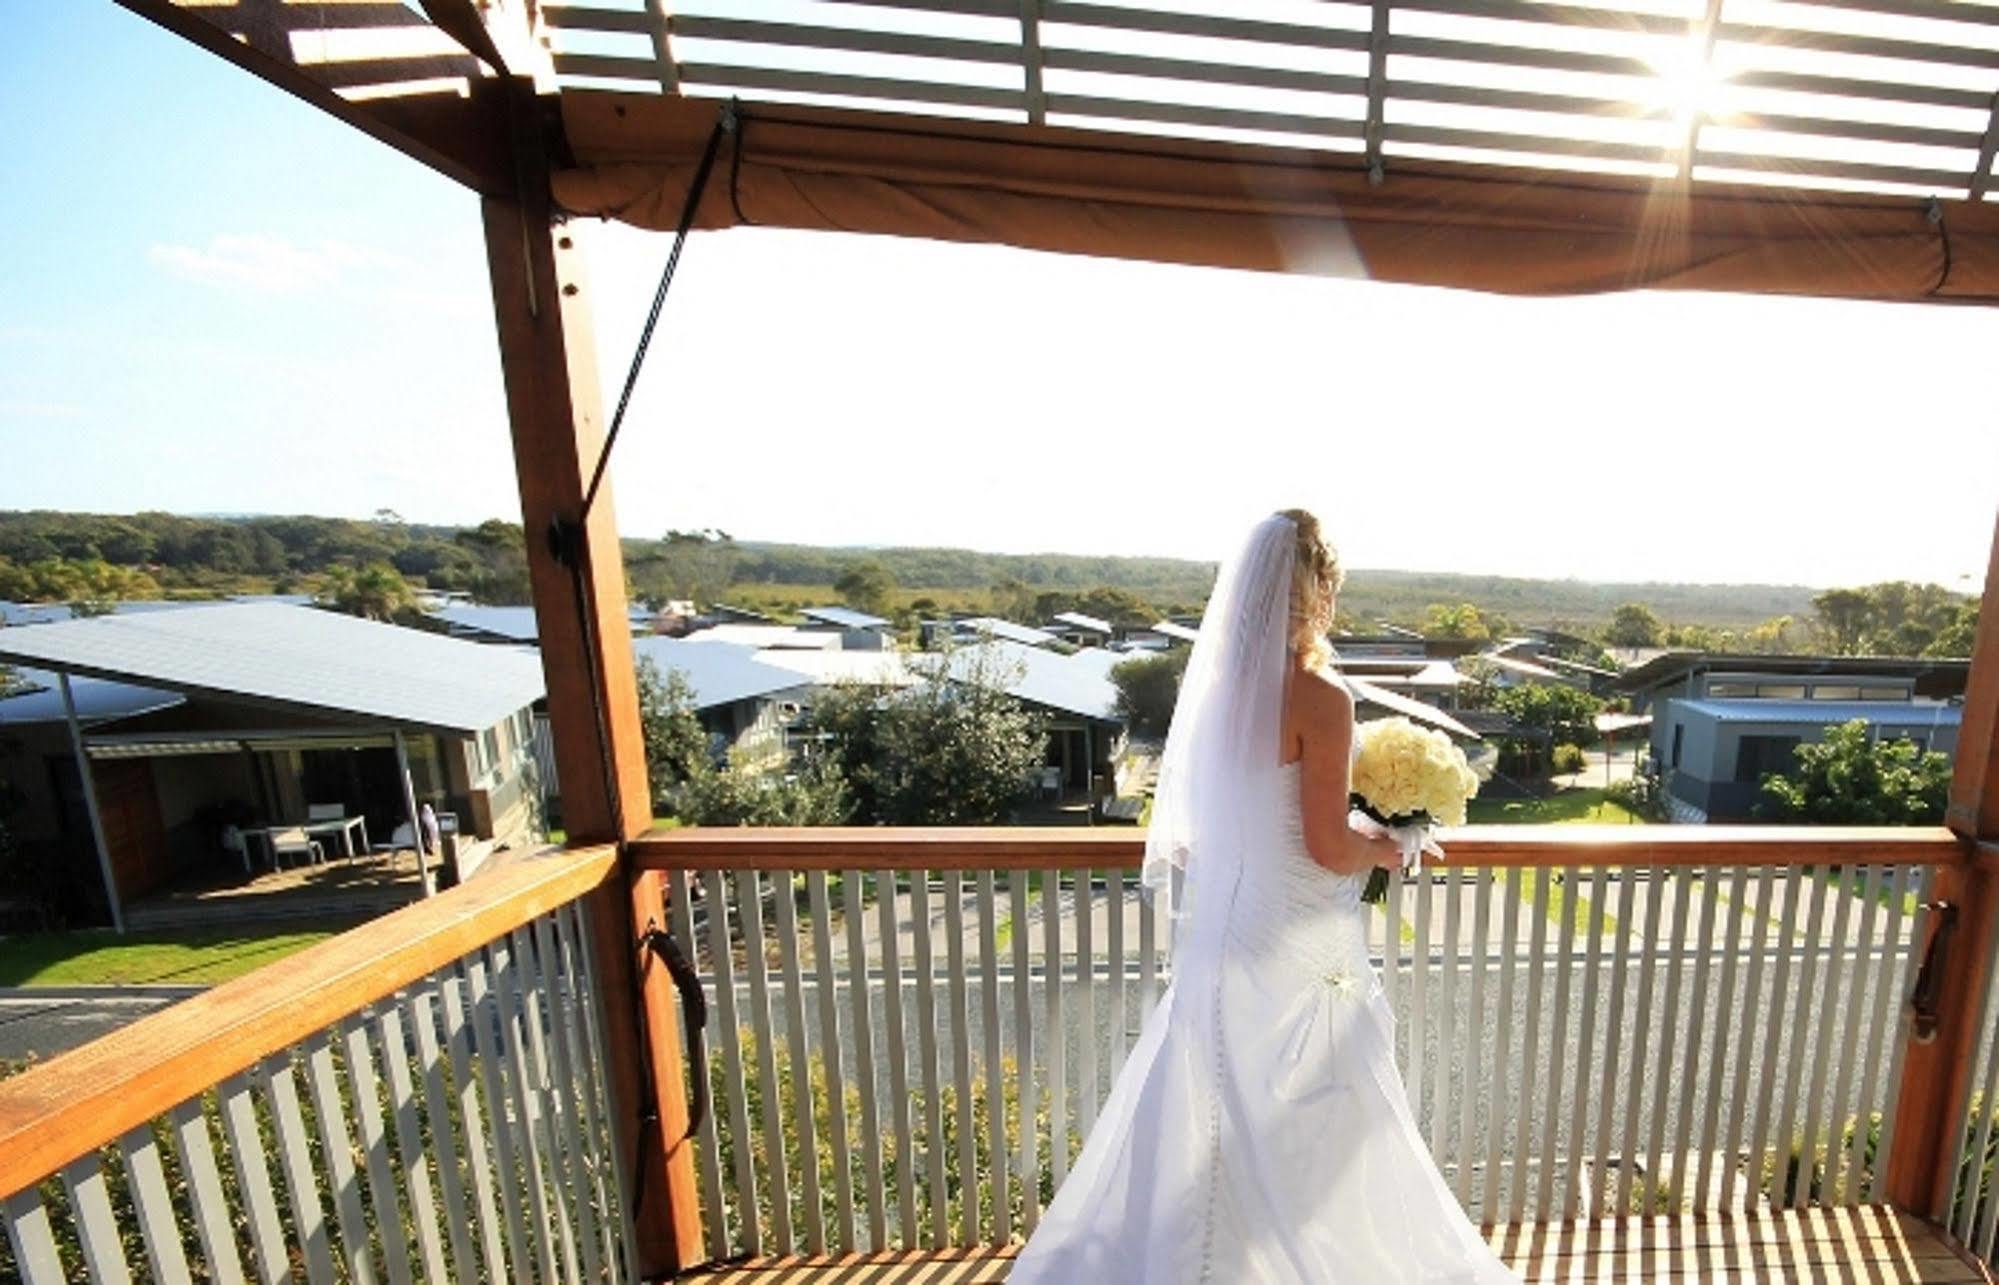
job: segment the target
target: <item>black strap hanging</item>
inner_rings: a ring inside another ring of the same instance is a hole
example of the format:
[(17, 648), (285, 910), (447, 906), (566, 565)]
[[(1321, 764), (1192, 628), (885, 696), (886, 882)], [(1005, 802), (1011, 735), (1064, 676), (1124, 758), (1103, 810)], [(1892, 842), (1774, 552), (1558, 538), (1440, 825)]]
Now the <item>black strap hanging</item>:
[[(641, 986), (635, 997), (643, 1027), (643, 978), (649, 961), (656, 959), (666, 967), (679, 995), (691, 1084), (687, 1123), (680, 1138), (673, 1142), (668, 1150), (679, 1147), (697, 1134), (711, 1107), (706, 1071), (705, 1026), (708, 1006), (699, 974), (673, 936), (652, 920), (638, 942)], [(640, 1087), (642, 1128), (648, 1131), (657, 1127), (661, 1116), (654, 1084), (655, 1067), (649, 1040), (640, 1040), (644, 1064)], [(651, 1150), (641, 1137), (634, 1169), (633, 1218), (642, 1210), (647, 1189), (647, 1159)]]
[(738, 110), (735, 100), (723, 105), (710, 134), (683, 207), (672, 246), (640, 334), (600, 455), (584, 495), (577, 523), (580, 528), (589, 515), (625, 417), (693, 221), (711, 175), (724, 135), (737, 132)]

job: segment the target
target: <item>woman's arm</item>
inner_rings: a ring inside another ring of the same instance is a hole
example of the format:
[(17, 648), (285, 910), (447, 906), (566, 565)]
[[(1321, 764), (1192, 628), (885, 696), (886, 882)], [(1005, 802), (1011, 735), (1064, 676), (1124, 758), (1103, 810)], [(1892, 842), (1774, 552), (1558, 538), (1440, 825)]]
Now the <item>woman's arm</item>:
[(1352, 697), (1343, 685), (1317, 675), (1299, 674), (1293, 684), (1294, 722), (1303, 745), (1300, 781), (1304, 836), (1308, 854), (1322, 867), (1342, 874), (1361, 873), (1378, 866), (1394, 868), (1401, 864), (1400, 848), (1387, 837), (1369, 837), (1348, 826), (1352, 740), (1354, 723)]

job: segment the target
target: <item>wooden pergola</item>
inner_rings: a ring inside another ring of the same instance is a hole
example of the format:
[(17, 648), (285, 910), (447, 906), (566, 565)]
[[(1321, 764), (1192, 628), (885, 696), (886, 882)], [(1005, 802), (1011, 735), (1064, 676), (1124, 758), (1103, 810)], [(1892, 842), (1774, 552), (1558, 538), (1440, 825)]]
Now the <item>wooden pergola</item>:
[[(631, 936), (591, 944), (611, 1015), (602, 1044), (608, 1100), (650, 1175), (633, 1248), (640, 1272), (667, 1273), (709, 1257), (688, 1118), (676, 995), (666, 970), (630, 948), (686, 906), (665, 891), (689, 869), (874, 870), (905, 859), (951, 870), (1103, 869), (1136, 859), (1131, 837), (1060, 838), (1004, 833), (653, 835), (610, 484), (586, 506), (606, 436), (588, 281), (571, 220), (608, 217), (648, 228), (770, 226), (929, 237), (1166, 262), (1323, 273), (1521, 294), (1673, 288), (1980, 303), (1999, 301), (1999, 210), (1989, 198), (1999, 126), (1999, 7), (1953, 0), (1574, 4), (1503, 0), (1342, 0), (1287, 21), (1078, 0), (823, 0), (786, 21), (670, 13), (664, 1), (119, 0), (122, 4), (461, 183), (480, 200), (564, 812), (577, 864), (560, 878), (514, 876), (436, 933), (462, 952), (513, 926), (492, 897), (533, 916), (578, 899), (617, 910)], [(1855, 853), (1932, 868), (1923, 1009), (1903, 1061), (1885, 1200), (1924, 1217), (1949, 1207), (1999, 921), (1999, 552), (1996, 543), (1957, 757), (1948, 829), (1847, 835), (1736, 832), (1470, 834), (1453, 850), (1473, 864), (1537, 867), (1603, 863), (1801, 868)], [(247, 989), (227, 993), (203, 1029), (175, 1027), (163, 1058), (219, 1066), (203, 1041), (241, 1029), (272, 1050), (449, 957), (419, 952), (384, 928), (351, 948), (380, 951), (365, 988), (359, 962), (288, 1009)], [(19, 1143), (0, 1190), (73, 1161), (55, 1140), (82, 1118), (67, 1092), (107, 1098), (83, 1073), (111, 1075), (108, 1051), (0, 1100), (0, 1151)], [(191, 1065), (153, 1095), (163, 1104), (210, 1083)], [(573, 922), (548, 930), (558, 959)], [(140, 1120), (138, 1097), (107, 1115)]]

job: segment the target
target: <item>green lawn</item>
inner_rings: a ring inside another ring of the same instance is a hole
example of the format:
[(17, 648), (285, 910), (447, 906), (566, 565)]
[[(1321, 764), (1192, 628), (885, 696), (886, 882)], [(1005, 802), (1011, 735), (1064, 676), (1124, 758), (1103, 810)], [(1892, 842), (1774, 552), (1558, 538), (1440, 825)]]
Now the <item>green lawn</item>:
[(14, 935), (0, 939), (0, 986), (161, 983), (212, 984), (240, 976), (310, 946), (352, 925), (342, 924), (305, 928), (273, 926), (265, 929), (164, 931), (132, 934), (122, 938), (109, 930)]
[(1473, 824), (1644, 824), (1643, 818), (1607, 798), (1602, 789), (1569, 789), (1545, 799), (1511, 800), (1476, 798), (1469, 803), (1467, 821)]

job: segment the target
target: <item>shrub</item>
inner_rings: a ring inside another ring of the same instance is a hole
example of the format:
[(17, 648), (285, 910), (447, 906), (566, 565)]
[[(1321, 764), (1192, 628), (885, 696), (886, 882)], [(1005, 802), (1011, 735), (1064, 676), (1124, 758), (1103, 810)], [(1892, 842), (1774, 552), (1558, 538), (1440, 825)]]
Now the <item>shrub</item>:
[(1588, 764), (1583, 750), (1573, 743), (1563, 743), (1555, 746), (1551, 756), (1552, 771), (1557, 774), (1572, 774), (1582, 772)]

